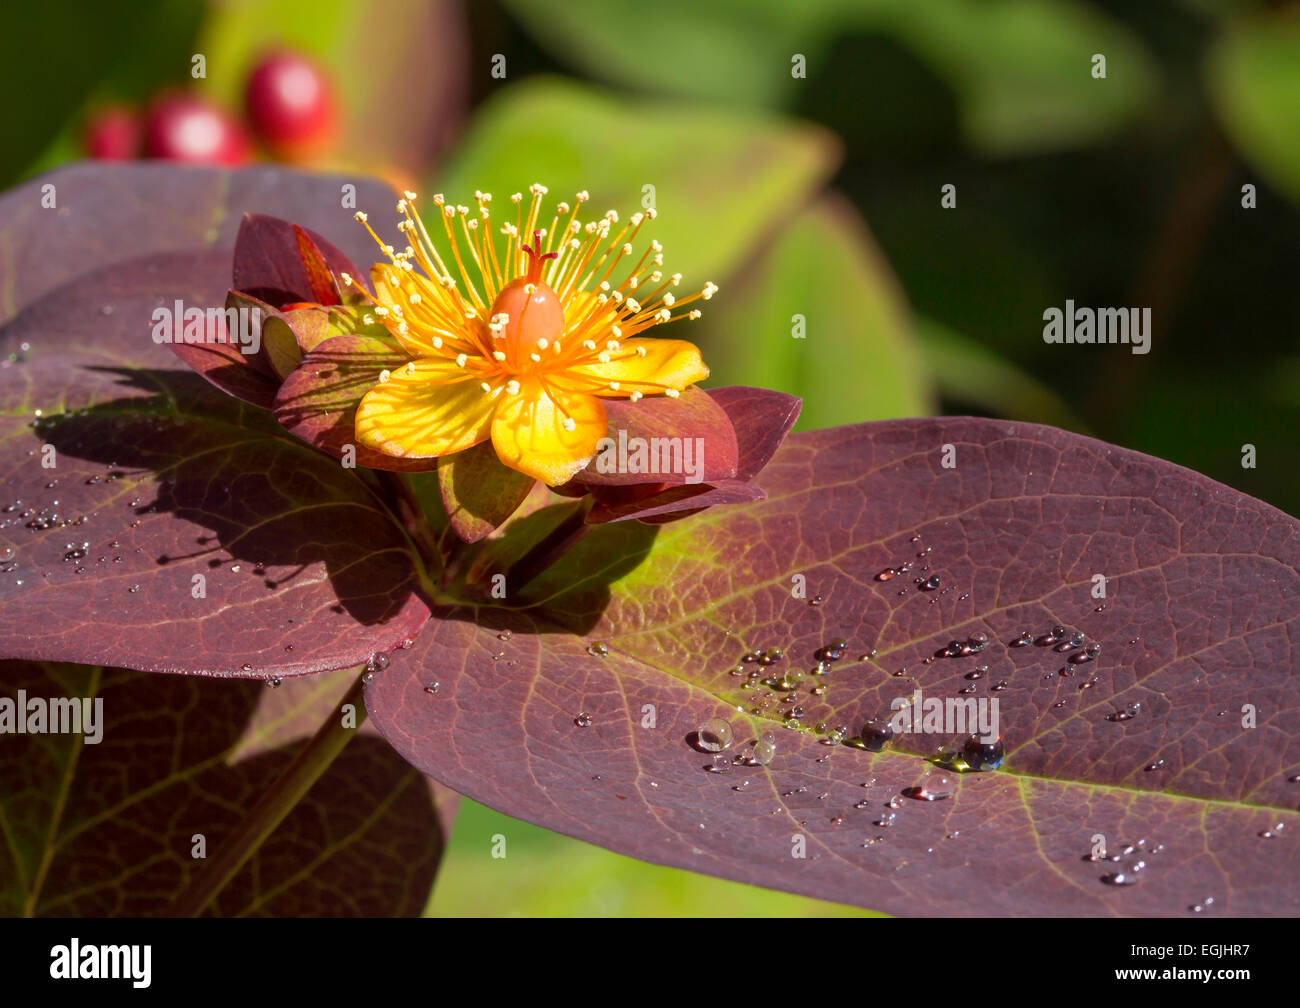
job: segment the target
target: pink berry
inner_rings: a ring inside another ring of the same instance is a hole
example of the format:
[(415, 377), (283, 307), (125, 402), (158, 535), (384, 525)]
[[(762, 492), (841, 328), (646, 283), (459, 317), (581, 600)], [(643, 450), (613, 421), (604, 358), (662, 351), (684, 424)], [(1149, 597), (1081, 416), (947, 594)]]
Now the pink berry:
[(337, 105), (329, 80), (319, 67), (301, 55), (284, 50), (265, 55), (255, 66), (247, 81), (245, 95), (246, 114), (254, 132), (267, 147), (281, 157), (300, 159), (318, 153), (334, 140), (337, 127)]
[(90, 117), (86, 124), (83, 139), (85, 149), (89, 156), (96, 159), (117, 160), (128, 160), (138, 156), (141, 140), (141, 125), (138, 115), (132, 110), (124, 106), (111, 106), (100, 110)]
[(191, 162), (236, 165), (249, 161), (250, 145), (243, 127), (222, 109), (197, 96), (184, 94), (164, 97), (153, 104), (145, 125), (144, 144), (146, 157)]

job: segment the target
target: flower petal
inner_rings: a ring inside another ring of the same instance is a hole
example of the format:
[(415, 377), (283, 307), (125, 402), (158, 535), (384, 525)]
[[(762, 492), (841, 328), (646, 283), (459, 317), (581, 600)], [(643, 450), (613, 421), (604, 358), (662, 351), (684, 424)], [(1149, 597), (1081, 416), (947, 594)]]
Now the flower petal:
[[(492, 424), (492, 440), (501, 461), (511, 467), (554, 486), (564, 483), (587, 464), (606, 431), (606, 416), (603, 404), (594, 395), (567, 392), (537, 378), (523, 379), (518, 394), (502, 396)], [(573, 430), (565, 430), (565, 418), (573, 420)]]
[[(669, 388), (679, 391), (708, 377), (709, 372), (697, 347), (688, 341), (652, 338), (635, 338), (622, 341), (617, 350), (610, 352), (610, 361), (606, 363), (596, 362), (574, 366), (566, 374), (566, 386), (575, 391), (585, 391), (605, 397), (625, 397), (635, 391), (647, 395), (660, 393)], [(610, 382), (618, 384), (618, 389), (610, 389)]]
[(355, 412), (364, 394), (375, 385), (382, 371), (403, 368), (410, 358), (385, 332), (382, 338), (353, 335), (340, 335), (324, 340), (306, 353), (300, 366), (286, 378), (275, 397), (274, 412), (277, 421), (292, 433), (337, 459), (351, 458), (360, 467), (399, 471), (433, 470), (436, 460), (404, 459), (382, 453), (358, 443), (355, 431)]
[(389, 455), (411, 458), (437, 457), (466, 449), (487, 439), (491, 433), (493, 412), (499, 392), (485, 393), (477, 376), (470, 376), (453, 362), (434, 358), (420, 358), (392, 372), (387, 380), (375, 385), (363, 398), (356, 412), (356, 436), (360, 443)]

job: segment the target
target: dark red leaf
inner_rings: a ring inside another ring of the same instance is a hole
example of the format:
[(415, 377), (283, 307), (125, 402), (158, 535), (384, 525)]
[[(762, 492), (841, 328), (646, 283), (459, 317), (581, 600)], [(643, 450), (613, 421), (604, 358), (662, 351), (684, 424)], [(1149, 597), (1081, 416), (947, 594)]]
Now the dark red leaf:
[[(0, 657), (89, 662), (158, 671), (241, 676), (286, 676), (356, 665), (417, 633), (428, 611), (415, 592), (417, 577), (410, 543), (368, 486), (350, 471), (288, 435), (268, 416), (212, 388), (151, 339), (151, 313), (159, 305), (221, 305), (228, 279), (211, 254), (185, 253), (174, 270), (155, 259), (123, 263), (50, 293), (0, 330), (5, 350), (30, 344), (20, 362), (0, 370), (3, 473), (0, 488), (0, 548), (14, 551), (0, 575)], [(117, 199), (137, 206), (139, 233), (152, 235), (153, 217), (173, 218), (131, 188), (150, 181), (163, 192), (183, 193), (203, 206), (202, 184), (230, 193), (242, 190), (241, 175), (174, 169), (167, 175), (122, 173), (106, 168), (100, 196), (91, 194), (89, 177), (78, 175), (89, 246), (95, 248), (99, 218), (88, 208)], [(292, 206), (302, 178), (260, 174), (259, 203), (274, 204), (281, 189)], [(20, 230), (33, 224), (21, 216), (12, 224)], [(49, 242), (35, 227), (30, 241)]]
[[(344, 186), (354, 186), (357, 206), (380, 206), (395, 201), (390, 189), (381, 182), (293, 172), (269, 165), (230, 171), (218, 168), (142, 161), (138, 162), (82, 162), (64, 166), (0, 195), (0, 246), (5, 247), (5, 283), (0, 286), (0, 322), (6, 321), (32, 300), (99, 266), (161, 252), (186, 251), (233, 245), (244, 212), (269, 212), (327, 236), (341, 258), (325, 257), (332, 267), (349, 260), (365, 264), (374, 260), (376, 243), (353, 218), (355, 210), (343, 205)], [(400, 236), (386, 219), (372, 225), (386, 241), (397, 243)], [(44, 186), (53, 186), (56, 208), (43, 207)], [(222, 278), (225, 287), (231, 286), (229, 268)]]
[(465, 542), (477, 542), (502, 525), (518, 509), (538, 481), (501, 463), (491, 442), (485, 442), (471, 448), (439, 459), (437, 463), (437, 479), (444, 509), (457, 535)]
[[(1181, 915), (1214, 896), (1213, 914), (1300, 914), (1300, 848), (1286, 836), (1300, 829), (1300, 679), (1293, 675), (1300, 641), (1300, 530), (1294, 520), (1257, 500), (1169, 463), (1054, 429), (984, 419), (895, 420), (792, 436), (763, 473), (767, 502), (703, 514), (661, 529), (640, 567), (626, 571), (624, 525), (601, 526), (527, 589), (525, 608), (441, 611), (412, 651), (368, 687), (367, 706), (381, 731), (410, 762), (456, 790), (505, 812), (635, 857), (899, 914)], [(879, 755), (825, 742), (812, 725), (859, 727), (920, 687), (924, 696), (957, 699), (970, 686), (974, 697), (1000, 700), (1005, 768), (957, 776), (953, 798), (932, 802), (893, 797), (919, 784), (943, 735), (911, 735)], [(731, 674), (747, 651), (783, 650), (772, 670), (804, 674), (797, 688), (804, 731), (780, 726), (786, 702), (751, 715), (763, 692), (743, 689), (749, 674)], [(776, 732), (774, 761), (715, 774), (692, 734), (709, 717), (731, 720), (739, 748), (762, 731)], [(1104, 648), (1087, 664), (1046, 644), (1008, 645), (1025, 630), (1036, 638), (1058, 623)], [(990, 641), (981, 654), (936, 658), (950, 643), (982, 632)], [(846, 639), (843, 658), (818, 677), (815, 654), (838, 637)], [(1131, 869), (1146, 860), (1137, 886), (1107, 885), (1102, 877)], [(1145, 844), (1116, 863), (1089, 861), (1099, 834), (1111, 855)], [(1108, 579), (1105, 600), (1093, 597), (1099, 572)], [(880, 581), (877, 574), (908, 563), (912, 569)], [(595, 640), (606, 644), (606, 658), (587, 652)], [(1242, 727), (1247, 703), (1260, 726)]]
[(720, 505), (763, 501), (767, 495), (760, 487), (737, 480), (726, 480), (714, 485), (685, 485), (667, 488), (646, 498), (622, 503), (611, 503), (598, 500), (587, 518), (588, 523), (599, 524), (636, 518), (654, 524), (653, 519), (670, 520), (675, 517), (684, 517), (706, 508)]
[(359, 276), (357, 267), (322, 237), (289, 221), (261, 214), (245, 214), (236, 239), (232, 287), (279, 308), (296, 302), (313, 302), (328, 306), (339, 303), (338, 289), (330, 272)]
[(798, 397), (767, 389), (742, 386), (729, 386), (706, 391), (721, 406), (731, 420), (738, 444), (738, 461), (735, 479), (747, 481), (754, 478), (766, 465), (783, 442), (797, 420), (803, 403)]
[(336, 459), (350, 458), (343, 453), (351, 448), (351, 460), (359, 467), (397, 471), (428, 471), (436, 468), (436, 459), (407, 459), (387, 455), (357, 443), (355, 433), (356, 408), (364, 394), (378, 383), (381, 371), (396, 369), (412, 359), (393, 339), (358, 335), (342, 335), (326, 339), (305, 356), (301, 365), (287, 378), (277, 394), (274, 411), (277, 420), (290, 432)]
[[(737, 461), (736, 435), (726, 413), (708, 394), (696, 387), (690, 387), (675, 399), (655, 397), (634, 402), (621, 399), (603, 399), (607, 417), (607, 436), (613, 443), (634, 445), (638, 440), (651, 447), (647, 457), (661, 472), (601, 471), (598, 457), (574, 479), (589, 486), (621, 486), (655, 481), (673, 484), (711, 482), (735, 476)], [(682, 451), (661, 453), (653, 447), (661, 442), (655, 439), (681, 439), (682, 444), (691, 439), (691, 471), (687, 472), (681, 463), (684, 458)]]
[[(338, 286), (330, 267), (321, 252), (318, 242), (325, 242), (317, 236), (317, 242), (302, 228), (295, 224), (293, 230), (298, 253), (306, 276), (311, 294), (310, 301), (325, 306), (335, 305), (341, 303)], [(355, 270), (343, 266), (343, 271), (355, 276)], [(334, 250), (338, 259), (346, 263), (341, 254)]]
[[(11, 662), (0, 665), (0, 698), (83, 699), (103, 704), (92, 734), (0, 735), (0, 807), (4, 807), (7, 843), (0, 844), (0, 911), (8, 916), (164, 916), (206, 862), (193, 856), (198, 836), (208, 860), (217, 857), (247, 810), (271, 785), (322, 721), (334, 715), (355, 673), (347, 671), (285, 681), (281, 687), (95, 669)], [(213, 910), (223, 916), (415, 916), (422, 911), (455, 813), (455, 796), (433, 789), (364, 723), (332, 765), (217, 897)]]

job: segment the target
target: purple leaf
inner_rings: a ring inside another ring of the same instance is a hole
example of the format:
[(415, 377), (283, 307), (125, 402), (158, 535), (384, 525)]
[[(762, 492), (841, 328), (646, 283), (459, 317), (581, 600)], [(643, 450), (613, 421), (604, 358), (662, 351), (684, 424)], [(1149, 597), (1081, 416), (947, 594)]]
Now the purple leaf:
[[(1300, 530), (1293, 519), (1228, 487), (1166, 462), (1047, 427), (955, 418), (891, 421), (792, 436), (764, 472), (767, 502), (707, 513), (663, 528), (638, 568), (626, 571), (624, 525), (601, 526), (526, 590), (526, 608), (440, 610), (419, 642), (369, 685), (366, 704), (383, 735), (413, 764), (456, 790), (506, 813), (639, 858), (902, 915), (1180, 915), (1213, 896), (1213, 914), (1300, 914), (1300, 850), (1287, 836), (1299, 829), (1300, 679), (1293, 675), (1300, 638)], [(1007, 761), (1001, 770), (955, 775), (952, 798), (930, 802), (895, 796), (922, 783), (944, 734), (906, 734), (880, 754), (830, 743), (812, 726), (847, 727), (851, 736), (919, 689), (929, 698), (998, 700)], [(712, 757), (694, 746), (694, 732), (712, 717), (732, 722), (732, 757), (765, 731), (776, 735), (772, 762), (711, 773)], [(1041, 640), (1058, 625), (1103, 648), (1093, 660)], [(794, 688), (743, 689), (751, 671), (803, 676)], [(836, 637), (848, 642), (824, 675), (811, 674)], [(748, 651), (782, 649), (771, 668), (741, 661)], [(792, 706), (802, 707), (799, 731), (780, 725)], [(1117, 862), (1092, 861), (1099, 837)], [(1243, 726), (1245, 704), (1255, 711), (1259, 727)], [(1140, 885), (1106, 884), (1117, 872)], [(940, 659), (955, 639), (968, 649)]]
[(279, 308), (298, 302), (311, 302), (328, 306), (340, 303), (338, 286), (330, 272), (336, 275), (347, 273), (354, 277), (362, 275), (347, 257), (322, 237), (289, 221), (261, 214), (245, 214), (236, 239), (233, 263), (233, 288)]
[[(229, 280), (213, 253), (175, 253), (173, 267), (155, 257), (112, 265), (49, 293), (0, 330), (5, 349), (29, 346), (19, 362), (0, 370), (3, 476), (0, 483), (0, 556), (7, 556), (0, 581), (0, 656), (82, 662), (170, 672), (256, 677), (287, 676), (357, 665), (418, 633), (428, 610), (416, 593), (416, 560), (406, 536), (368, 485), (342, 466), (288, 435), (268, 415), (212, 388), (151, 339), (151, 313), (161, 305), (221, 306)], [(302, 193), (320, 187), (291, 174), (196, 172), (177, 168), (166, 174), (105, 169), (96, 194), (89, 174), (69, 168), (77, 185), (58, 189), (81, 206), (88, 248), (97, 249), (100, 204), (110, 219), (116, 202), (128, 202), (141, 214), (131, 235), (152, 236), (159, 218), (182, 231), (188, 218), (158, 212), (164, 195), (208, 209), (205, 228), (239, 210), (207, 194), (246, 192), (255, 177), (259, 206), (298, 208)], [(40, 245), (51, 237), (20, 214), (2, 234)], [(336, 192), (314, 213), (332, 220)], [(154, 185), (153, 203), (132, 187)]]
[(738, 445), (737, 480), (747, 481), (754, 478), (767, 464), (788, 435), (799, 415), (802, 403), (798, 397), (766, 389), (743, 386), (729, 386), (706, 391), (722, 407), (732, 422)]
[[(604, 399), (607, 418), (607, 437), (617, 444), (633, 446), (627, 458), (635, 461), (634, 449), (638, 442), (648, 446), (645, 459), (662, 472), (628, 471), (620, 466), (616, 472), (602, 472), (598, 466), (599, 457), (575, 477), (576, 481), (591, 486), (622, 486), (653, 482), (681, 484), (693, 478), (695, 482), (711, 482), (735, 476), (737, 463), (737, 438), (727, 414), (704, 390), (692, 386), (675, 399), (655, 397), (634, 402), (621, 399)], [(692, 472), (685, 472), (683, 451), (672, 452), (656, 450), (657, 439), (690, 441)]]
[[(0, 323), (9, 319), (26, 304), (82, 274), (103, 265), (162, 252), (178, 252), (233, 245), (244, 212), (267, 212), (302, 224), (329, 238), (345, 258), (365, 265), (375, 260), (376, 244), (341, 203), (340, 186), (356, 185), (357, 205), (386, 205), (394, 200), (390, 189), (379, 181), (297, 173), (277, 167), (253, 167), (237, 171), (160, 162), (73, 163), (0, 194), (0, 246), (7, 282), (0, 286)], [(382, 238), (395, 244), (400, 236), (385, 220), (374, 225)], [(44, 186), (54, 186), (55, 208), (43, 206)], [(222, 282), (230, 287), (229, 268)]]
[[(251, 682), (215, 682), (192, 677), (156, 677), (128, 671), (4, 663), (2, 699), (90, 700), (94, 732), (38, 735), (0, 734), (0, 804), (5, 810), (7, 843), (0, 846), (0, 873), (6, 880), (0, 911), (10, 916), (166, 916), (206, 861), (191, 856), (200, 833), (209, 859), (218, 855), (251, 805), (264, 794), (323, 720), (334, 715), (355, 674), (348, 671), (285, 681), (277, 690)], [(212, 911), (224, 916), (416, 916), (422, 911), (454, 815), (456, 797), (431, 787), (364, 723), (333, 764), (218, 895)]]
[(276, 418), (287, 430), (336, 459), (341, 459), (348, 446), (355, 450), (355, 462), (358, 466), (393, 471), (427, 471), (436, 467), (436, 459), (407, 459), (387, 455), (357, 443), (355, 432), (356, 408), (364, 394), (378, 383), (382, 371), (396, 369), (412, 359), (392, 338), (342, 334), (323, 341), (304, 357), (303, 363), (287, 378), (277, 394), (274, 410)]
[(520, 506), (538, 481), (501, 463), (491, 442), (485, 442), (468, 449), (439, 459), (437, 463), (437, 478), (443, 506), (455, 532), (465, 542), (477, 542), (502, 525)]

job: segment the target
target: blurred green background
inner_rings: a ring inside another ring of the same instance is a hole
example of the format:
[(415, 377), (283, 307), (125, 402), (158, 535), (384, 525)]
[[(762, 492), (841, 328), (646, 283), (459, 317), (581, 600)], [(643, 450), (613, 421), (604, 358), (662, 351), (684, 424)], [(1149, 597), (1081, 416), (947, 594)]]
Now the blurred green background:
[[(803, 429), (892, 417), (958, 412), (1053, 424), (1175, 461), (1300, 515), (1295, 443), (1300, 404), (1300, 300), (1292, 273), (1300, 253), (1300, 3), (1234, 0), (661, 0), (653, 5), (627, 0), (118, 0), (16, 8), (5, 14), (9, 37), (39, 39), (0, 64), (8, 104), (0, 176), (4, 186), (83, 154), (83, 127), (109, 101), (144, 106), (164, 88), (191, 88), (238, 115), (244, 78), (263, 50), (285, 44), (315, 58), (337, 87), (345, 125), (338, 143), (312, 166), (375, 174), (465, 203), (476, 188), (506, 195), (541, 180), (556, 200), (587, 188), (595, 209), (632, 213), (652, 190), (669, 270), (723, 286), (700, 321), (675, 333), (701, 343), (717, 384), (761, 384), (804, 396)], [(836, 914), (852, 910), (646, 865), (507, 819), (467, 801), (428, 912), (435, 914)], [(1127, 347), (1045, 345), (1042, 312), (1069, 299), (1082, 306), (1152, 308), (1152, 352), (1134, 356)], [(510, 856), (492, 860), (490, 837), (505, 834)], [(1257, 468), (1242, 468), (1242, 445), (1257, 447)], [(205, 55), (207, 77), (190, 77), (194, 53)], [(945, 185), (955, 186), (956, 207), (940, 206)]]

